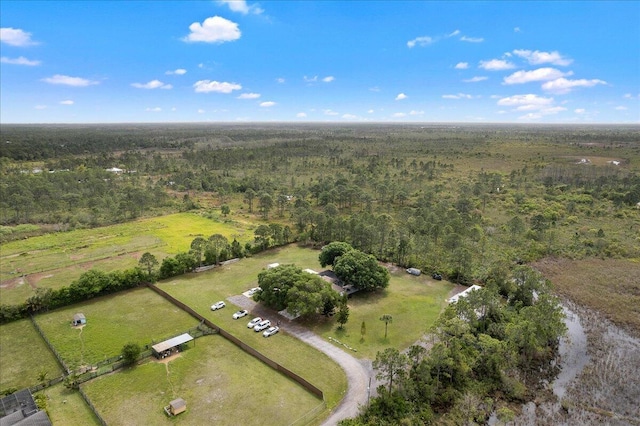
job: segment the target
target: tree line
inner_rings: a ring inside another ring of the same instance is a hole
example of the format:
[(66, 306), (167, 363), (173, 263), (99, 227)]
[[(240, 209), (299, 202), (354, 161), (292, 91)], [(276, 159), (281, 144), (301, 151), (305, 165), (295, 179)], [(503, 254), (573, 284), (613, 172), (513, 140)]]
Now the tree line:
[(527, 267), (517, 267), (512, 274), (497, 274), (484, 288), (475, 291), (447, 307), (431, 330), (434, 343), (429, 351), (417, 344), (401, 354), (395, 347), (377, 353), (373, 366), (383, 384), (377, 389), (378, 393), (356, 418), (341, 421), (342, 426), (414, 424), (485, 424), (494, 411), (501, 421), (507, 421), (516, 415), (508, 407), (509, 403), (523, 403), (544, 390), (547, 379), (557, 373), (556, 359), (559, 338), (565, 333), (564, 315), (557, 299), (550, 294), (548, 284), (539, 274)]

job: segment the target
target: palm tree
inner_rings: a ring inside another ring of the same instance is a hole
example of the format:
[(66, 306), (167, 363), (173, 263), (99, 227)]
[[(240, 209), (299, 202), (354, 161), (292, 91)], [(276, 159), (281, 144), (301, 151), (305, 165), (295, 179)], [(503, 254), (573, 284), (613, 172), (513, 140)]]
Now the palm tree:
[(393, 319), (391, 315), (387, 314), (385, 314), (380, 317), (380, 320), (385, 322), (385, 335), (384, 337), (386, 340), (387, 336), (387, 328), (389, 323), (392, 323)]

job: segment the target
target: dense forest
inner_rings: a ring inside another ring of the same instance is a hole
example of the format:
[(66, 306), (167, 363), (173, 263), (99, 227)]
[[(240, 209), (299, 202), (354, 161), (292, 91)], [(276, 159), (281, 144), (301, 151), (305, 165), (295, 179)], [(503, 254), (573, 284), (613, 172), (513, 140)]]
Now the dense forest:
[(180, 210), (235, 210), (264, 221), (289, 225), (300, 242), (345, 241), (383, 261), (439, 272), (460, 283), (485, 280), (494, 265), (533, 261), (544, 256), (586, 257), (638, 257), (638, 212), (635, 205), (640, 201), (640, 176), (638, 169), (640, 131), (637, 127), (394, 125), (256, 125), (2, 126), (0, 205), (3, 241), (36, 233), (103, 225)]

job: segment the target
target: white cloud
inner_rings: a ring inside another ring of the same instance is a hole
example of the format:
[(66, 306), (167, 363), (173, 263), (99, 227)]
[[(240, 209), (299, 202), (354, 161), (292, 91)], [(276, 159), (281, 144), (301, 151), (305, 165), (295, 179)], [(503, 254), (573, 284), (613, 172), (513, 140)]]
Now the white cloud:
[(13, 46), (24, 47), (39, 44), (31, 40), (31, 33), (26, 32), (21, 29), (16, 29), (9, 27), (0, 28), (0, 42), (8, 44)]
[(198, 109), (197, 112), (198, 114), (202, 114), (206, 112), (204, 109)]
[(448, 37), (452, 37), (456, 36), (460, 34), (460, 30), (456, 30), (446, 36)]
[(226, 4), (231, 11), (241, 13), (245, 15), (250, 13), (255, 14), (259, 14), (263, 13), (263, 9), (260, 8), (257, 4), (251, 5), (247, 5), (246, 0), (219, 0), (218, 2), (221, 4)]
[(303, 78), (304, 81), (308, 83), (310, 83), (317, 82), (318, 78), (318, 76), (309, 77), (305, 75)]
[(587, 111), (586, 110), (582, 108), (579, 108), (574, 110), (574, 112), (577, 114), (583, 114)]
[(424, 115), (425, 112), (423, 111), (419, 111), (413, 110), (409, 112), (409, 115), (415, 116)]
[(538, 119), (546, 115), (556, 114), (567, 110), (567, 108), (560, 106), (555, 106), (553, 98), (542, 97), (532, 94), (527, 94), (525, 95), (516, 95), (500, 99), (497, 104), (501, 106), (515, 107), (514, 111), (526, 112), (528, 113), (518, 118), (522, 119)]
[(158, 80), (153, 80), (146, 83), (132, 83), (131, 86), (142, 89), (166, 89), (164, 90), (172, 89), (173, 86), (170, 84), (166, 84)]
[(286, 80), (283, 78), (277, 78), (276, 81), (277, 83), (281, 84), (285, 83)]
[(189, 26), (191, 33), (182, 39), (183, 41), (188, 42), (222, 43), (239, 39), (241, 37), (241, 33), (238, 27), (238, 24), (228, 20), (219, 16), (208, 17), (201, 25), (198, 21), (193, 23)]
[(560, 66), (567, 66), (573, 62), (571, 59), (565, 58), (558, 52), (556, 51), (549, 52), (525, 50), (513, 50), (513, 53), (518, 56), (527, 60), (529, 64), (536, 65), (547, 63)]
[(473, 96), (469, 94), (459, 93), (454, 95), (450, 94), (442, 95), (442, 98), (447, 99), (457, 99), (455, 100), (462, 99), (473, 99)]
[(488, 79), (488, 77), (484, 76), (475, 76), (471, 78), (463, 80), (463, 82), (469, 83), (473, 83), (483, 81)]
[(538, 96), (534, 94), (527, 94), (525, 95), (515, 95), (510, 97), (502, 98), (497, 102), (498, 105), (503, 106), (509, 106), (516, 107), (524, 109), (531, 109), (535, 108), (539, 109), (543, 108), (548, 107), (553, 104), (554, 100), (553, 98), (547, 98)]
[(522, 31), (521, 30), (519, 27), (514, 27), (514, 32), (518, 33)]
[(72, 100), (65, 100), (58, 102), (62, 105), (73, 105), (74, 103), (74, 101)]
[(212, 92), (223, 93), (228, 94), (235, 90), (241, 90), (242, 86), (236, 83), (222, 82), (206, 80), (201, 80), (196, 82), (193, 86), (196, 93), (207, 93)]
[(355, 115), (351, 114), (346, 114), (342, 115), (342, 118), (345, 119), (354, 119), (359, 118)]
[(369, 114), (373, 114), (375, 111), (372, 109), (370, 109), (366, 112)]
[(339, 113), (331, 110), (332, 109), (326, 109), (322, 112), (326, 115), (333, 116), (339, 115)]
[(559, 94), (565, 94), (570, 92), (573, 88), (580, 87), (592, 87), (599, 84), (607, 84), (604, 80), (594, 79), (588, 80), (586, 79), (570, 80), (563, 78), (558, 78), (558, 79), (544, 83), (542, 86), (542, 89), (549, 92)]
[(396, 97), (395, 99), (396, 101), (406, 99), (408, 96), (407, 95), (403, 93), (399, 93)]
[(546, 68), (541, 68), (530, 71), (526, 71), (520, 70), (504, 78), (503, 83), (507, 85), (527, 83), (537, 81), (544, 81), (555, 80), (565, 76), (569, 76), (574, 73), (570, 71), (565, 73), (557, 69), (548, 67)]
[(627, 93), (623, 95), (623, 98), (628, 99), (640, 99), (640, 93), (638, 93), (635, 97), (634, 95), (630, 93)]
[(397, 118), (401, 118), (406, 116), (406, 113), (401, 112), (397, 112), (397, 113), (392, 114), (392, 117)]
[(48, 107), (45, 105), (37, 105), (33, 108), (40, 110), (46, 109)]
[(463, 36), (459, 39), (462, 41), (474, 43), (480, 43), (484, 41), (484, 39), (479, 37), (471, 37)]
[(331, 82), (335, 80), (335, 77), (333, 76), (327, 76), (322, 79), (322, 81), (327, 83)]
[(21, 56), (17, 58), (12, 58), (4, 57), (4, 56), (0, 58), (0, 62), (3, 63), (16, 65), (33, 66), (37, 66), (41, 64), (41, 61), (37, 60), (30, 60), (22, 56)]
[(303, 112), (300, 112), (296, 114), (296, 117), (299, 118), (306, 118), (307, 116), (307, 114)]
[(166, 71), (165, 74), (168, 75), (183, 75), (187, 73), (187, 71), (188, 70), (179, 68), (180, 69)]
[(454, 68), (457, 69), (467, 69), (469, 66), (470, 65), (466, 62), (458, 62), (460, 63), (456, 64)]
[(380, 92), (380, 88), (376, 86), (374, 87), (369, 88), (369, 91), (376, 92)]
[(514, 64), (505, 60), (495, 59), (485, 61), (480, 61), (479, 67), (486, 70), (495, 71), (511, 69), (515, 68)]
[(277, 102), (270, 101), (266, 101), (259, 104), (260, 107), (271, 107), (277, 104), (275, 103)]
[(623, 106), (617, 106), (613, 109), (620, 111), (624, 111), (628, 109), (627, 107)]
[(256, 99), (260, 97), (261, 95), (257, 93), (245, 93), (241, 94), (236, 98), (241, 99)]
[(160, 107), (155, 107), (151, 108), (149, 107), (145, 109), (145, 111), (150, 112), (161, 112), (162, 110), (162, 108)]
[(415, 47), (417, 45), (421, 47), (426, 46), (433, 43), (434, 42), (433, 38), (432, 38), (428, 36), (421, 36), (407, 42), (407, 47), (411, 48)]
[(64, 75), (56, 74), (56, 75), (40, 80), (51, 84), (64, 85), (76, 87), (86, 87), (86, 86), (99, 84), (99, 82), (86, 79), (78, 77), (73, 77)]

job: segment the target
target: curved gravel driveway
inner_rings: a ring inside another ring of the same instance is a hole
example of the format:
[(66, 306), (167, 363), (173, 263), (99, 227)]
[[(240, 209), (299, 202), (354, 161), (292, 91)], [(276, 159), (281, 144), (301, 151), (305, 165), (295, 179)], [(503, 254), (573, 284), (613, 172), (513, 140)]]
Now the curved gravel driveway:
[(250, 311), (251, 315), (270, 318), (277, 316), (280, 320), (280, 328), (290, 334), (324, 353), (340, 365), (346, 373), (348, 384), (346, 393), (338, 406), (322, 424), (329, 426), (335, 425), (342, 419), (358, 416), (361, 405), (367, 404), (367, 400), (369, 381), (373, 374), (370, 361), (356, 359), (352, 355), (305, 328), (287, 319), (270, 309), (256, 303), (251, 299), (243, 295), (228, 297), (229, 301), (242, 308)]

